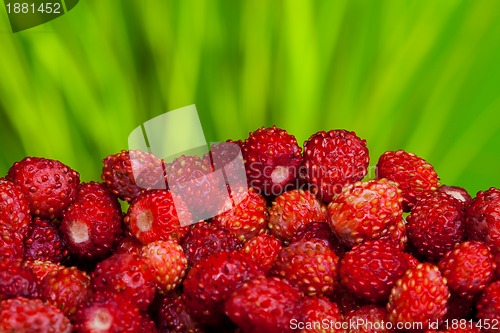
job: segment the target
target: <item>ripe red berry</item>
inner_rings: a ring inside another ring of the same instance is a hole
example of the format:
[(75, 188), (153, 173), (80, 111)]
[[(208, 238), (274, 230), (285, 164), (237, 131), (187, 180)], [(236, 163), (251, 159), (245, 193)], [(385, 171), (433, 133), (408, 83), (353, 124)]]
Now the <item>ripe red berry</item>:
[(432, 165), (425, 160), (412, 153), (401, 150), (397, 151), (388, 151), (382, 154), (378, 161), (376, 170), (378, 179), (385, 178), (398, 183), (403, 195), (403, 209), (407, 213), (420, 198), (437, 190), (439, 186), (439, 179)]
[(200, 324), (191, 317), (187, 310), (181, 294), (174, 293), (168, 295), (162, 299), (156, 316), (156, 321), (158, 324), (159, 331), (163, 333), (204, 333), (205, 331), (201, 328)]
[(335, 235), (331, 229), (328, 223), (326, 222), (312, 222), (305, 225), (300, 228), (294, 235), (291, 240), (291, 244), (298, 241), (311, 241), (320, 242), (329, 247), (340, 257), (347, 251)]
[(345, 317), (345, 322), (352, 323), (351, 330), (348, 332), (357, 333), (390, 333), (395, 332), (395, 330), (389, 329), (387, 324), (388, 322), (388, 317), (387, 310), (383, 307), (373, 304), (369, 304), (363, 306), (348, 313)]
[(10, 227), (7, 223), (0, 219), (0, 260), (7, 259), (23, 259), (24, 252), (23, 243), (23, 237), (21, 233), (17, 232)]
[(28, 200), (20, 186), (10, 181), (0, 178), (0, 218), (1, 224), (7, 226), (14, 231), (18, 233), (24, 238), (28, 225), (31, 221), (30, 209)]
[(271, 269), (275, 261), (283, 247), (282, 242), (273, 235), (265, 234), (261, 234), (252, 238), (243, 244), (243, 248), (239, 251), (255, 262), (262, 271), (267, 274)]
[(65, 242), (62, 237), (60, 230), (50, 221), (36, 217), (28, 227), (27, 235), (24, 239), (24, 260), (31, 260), (50, 261), (55, 263), (59, 263), (66, 259), (68, 255)]
[(367, 170), (369, 163), (369, 155), (365, 140), (360, 139), (355, 133), (344, 130), (332, 130), (328, 132), (323, 131), (313, 134), (304, 144), (304, 160), (306, 179), (311, 185), (311, 190), (320, 198), (326, 202), (330, 202), (334, 196), (340, 193), (343, 187), (361, 180), (367, 174)]
[(467, 191), (463, 188), (456, 186), (452, 186), (442, 185), (438, 188), (438, 192), (443, 192), (451, 196), (460, 201), (466, 206), (472, 201), (472, 198)]
[[(476, 317), (483, 323), (482, 331), (487, 332), (498, 332), (498, 321), (500, 318), (500, 281), (495, 281), (485, 288), (484, 291), (479, 298), (476, 305), (477, 311)], [(485, 324), (489, 321), (489, 325)]]
[(62, 265), (49, 261), (42, 261), (34, 260), (36, 261), (31, 261), (27, 260), (29, 261), (23, 261), (23, 265), (29, 268), (36, 276), (38, 285), (40, 285), (45, 276), (50, 272), (54, 270), (58, 270), (58, 269), (63, 267)]
[(289, 325), (293, 328), (297, 328), (300, 333), (322, 333), (326, 332), (333, 333), (344, 333), (345, 331), (342, 325), (343, 317), (337, 305), (326, 298), (320, 297), (305, 297), (299, 307), (298, 312), (300, 315), (292, 320)]
[(500, 218), (498, 218), (500, 211), (500, 189), (494, 188), (493, 187), (485, 191), (478, 192), (476, 197), (472, 201), (466, 209), (466, 228), (469, 239), (473, 240), (482, 241), (492, 248), (494, 252), (498, 252), (494, 249), (500, 249)]
[(19, 296), (30, 298), (38, 297), (38, 293), (37, 289), (38, 287), (36, 275), (27, 267), (23, 265), (20, 260), (4, 259), (0, 261), (0, 301), (2, 300)]

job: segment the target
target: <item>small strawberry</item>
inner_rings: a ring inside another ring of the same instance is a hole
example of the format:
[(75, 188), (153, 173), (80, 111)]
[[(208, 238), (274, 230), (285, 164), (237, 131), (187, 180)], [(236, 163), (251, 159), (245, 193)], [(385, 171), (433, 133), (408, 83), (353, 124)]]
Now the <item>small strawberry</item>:
[(367, 241), (357, 246), (353, 247), (351, 251), (347, 252), (340, 262), (340, 278), (341, 282), (353, 295), (370, 302), (386, 302), (393, 287), (398, 279), (402, 277), (408, 268), (408, 263), (403, 253), (389, 242), (381, 240)]
[(332, 231), (328, 223), (326, 222), (312, 222), (305, 225), (297, 231), (291, 239), (291, 243), (299, 241), (310, 241), (321, 242), (325, 245), (329, 247), (340, 257), (347, 251)]
[(171, 241), (156, 241), (144, 246), (141, 251), (141, 255), (149, 260), (157, 283), (157, 288), (160, 293), (168, 292), (179, 286), (186, 273), (187, 265), (187, 261), (181, 246)]
[(119, 241), (122, 230), (121, 225), (121, 208), (117, 200), (111, 193), (104, 184), (100, 183), (91, 182), (89, 183), (83, 183), (79, 188), (76, 200), (68, 208), (64, 213), (60, 228), (69, 251), (77, 257), (89, 259), (98, 259), (110, 255)]
[(189, 315), (181, 294), (174, 294), (172, 295), (168, 295), (162, 299), (158, 310), (157, 317), (158, 328), (161, 333), (205, 333), (197, 322)]
[(466, 238), (465, 225), (465, 215), (460, 201), (444, 193), (438, 192), (421, 199), (414, 205), (410, 214), (407, 218), (408, 223), (407, 227), (408, 237), (413, 247), (428, 260), (437, 261), (443, 257), (446, 252), (452, 249), (458, 243), (462, 242)]
[[(500, 320), (500, 281), (495, 281), (486, 287), (476, 303), (477, 313), (476, 317), (484, 324), (482, 328), (483, 332), (498, 332), (498, 326), (492, 324)], [(491, 324), (487, 328), (485, 324), (488, 320)]]
[(383, 307), (373, 304), (368, 304), (350, 312), (345, 316), (345, 322), (349, 323), (353, 323), (350, 327), (349, 333), (391, 333), (396, 331), (387, 327), (388, 317), (387, 310)]
[(49, 304), (44, 303), (38, 299), (27, 299), (23, 297), (17, 297), (12, 299), (6, 300), (0, 302), (0, 332), (35, 333), (68, 333), (72, 332), (72, 327), (68, 318), (57, 308)]
[(276, 196), (288, 190), (296, 187), (295, 183), (299, 175), (299, 169), (302, 164), (301, 148), (298, 144), (296, 138), (282, 129), (273, 126), (268, 128), (262, 127), (249, 134), (243, 145), (243, 155), (247, 176), (248, 184), (262, 194), (266, 196)]
[(184, 298), (185, 305), (188, 313), (201, 323), (210, 326), (223, 324), (226, 318), (224, 314), (224, 302), (228, 299), (231, 294), (247, 281), (255, 278), (263, 274), (252, 261), (242, 254), (237, 252), (223, 252), (214, 254), (205, 259), (201, 260), (192, 267), (183, 284)]
[(66, 165), (58, 161), (49, 159), (34, 157), (27, 157), (22, 160), (15, 163), (9, 170), (6, 178), (21, 187), (28, 201), (31, 214), (35, 216), (52, 219), (61, 217), (63, 210), (70, 205), (75, 198), (80, 180), (79, 174)]
[(140, 310), (145, 311), (152, 302), (156, 291), (156, 280), (148, 260), (136, 254), (126, 254), (115, 254), (97, 264), (96, 268), (91, 275), (92, 283), (92, 290), (99, 292), (103, 292), (107, 291), (115, 293), (127, 299), (137, 306)]
[(33, 298), (38, 296), (37, 289), (38, 288), (36, 275), (29, 268), (24, 266), (20, 260), (4, 259), (0, 261), (0, 301), (6, 299), (20, 296), (28, 298)]
[(255, 262), (261, 270), (265, 272), (266, 274), (269, 273), (275, 261), (283, 247), (282, 242), (273, 235), (265, 234), (261, 234), (252, 238), (243, 244), (243, 248), (239, 251)]
[(22, 259), (24, 254), (23, 241), (23, 236), (18, 232), (14, 230), (7, 224), (0, 220), (0, 260), (4, 259)]
[(452, 186), (442, 185), (438, 188), (438, 192), (443, 192), (449, 195), (462, 202), (463, 202), (464, 206), (467, 206), (472, 200), (472, 198), (467, 191), (463, 188), (456, 186)]
[(340, 194), (328, 205), (328, 221), (333, 231), (341, 242), (347, 247), (351, 247), (366, 240), (375, 239), (383, 237), (389, 233), (390, 227), (400, 222), (402, 218), (402, 198), (401, 193), (396, 184), (385, 179), (362, 182), (357, 182), (344, 188)]
[(84, 272), (79, 270), (75, 267), (62, 267), (62, 268), (50, 271), (44, 278), (40, 285), (40, 298), (46, 302), (53, 305), (61, 310), (67, 317), (72, 317), (76, 310), (79, 304), (86, 301), (90, 294), (90, 286), (91, 278)]
[(114, 195), (121, 199), (130, 203), (143, 192), (150, 189), (162, 189), (167, 188), (164, 179), (164, 162), (151, 153), (144, 152), (137, 150), (131, 150), (129, 151), (124, 150), (116, 154), (107, 156), (103, 161), (103, 165), (101, 177)]
[(493, 187), (487, 190), (479, 192), (466, 209), (466, 228), (469, 239), (473, 240), (482, 241), (488, 245), (493, 249), (493, 252), (499, 252), (500, 246), (500, 218), (498, 217), (500, 213), (500, 189), (494, 188)]
[(314, 134), (304, 143), (304, 162), (306, 173), (306, 179), (311, 184), (313, 192), (325, 202), (330, 202), (334, 196), (340, 193), (343, 187), (361, 180), (367, 174), (367, 170), (369, 163), (369, 153), (366, 145), (366, 141), (359, 138), (355, 133), (344, 130), (331, 130), (327, 132), (322, 131)]
[(401, 150), (397, 151), (388, 151), (382, 154), (379, 159), (376, 167), (377, 179), (386, 178), (398, 183), (403, 195), (403, 209), (407, 213), (420, 198), (437, 190), (439, 186), (439, 179), (432, 165), (425, 160), (412, 153)]
[(449, 289), (459, 296), (471, 299), (480, 292), (493, 280), (496, 267), (493, 256), (490, 252), (488, 247), (482, 243), (477, 241), (467, 241), (458, 245), (453, 249), (446, 253), (444, 257), (439, 262), (439, 267), (443, 275), (447, 279)]
[(225, 312), (233, 322), (237, 324), (245, 333), (290, 333), (294, 331), (290, 324), (294, 318), (297, 318), (302, 297), (300, 292), (291, 286), (286, 282), (275, 277), (260, 277), (255, 279), (250, 280), (244, 284), (230, 296), (225, 305)]
[(299, 306), (300, 320), (294, 319), (289, 323), (292, 328), (297, 328), (300, 333), (343, 333), (345, 332), (342, 326), (343, 317), (339, 310), (338, 305), (325, 298), (317, 297), (306, 297)]
[(62, 238), (61, 232), (54, 224), (47, 220), (35, 217), (28, 227), (28, 231), (26, 236), (24, 239), (24, 259), (27, 260), (51, 261), (55, 263), (59, 263), (66, 259), (68, 255), (65, 242)]
[(315, 195), (308, 191), (298, 190), (291, 190), (282, 194), (275, 199), (269, 210), (270, 215), (268, 224), (269, 228), (274, 235), (284, 241), (289, 242), (295, 233), (307, 224), (313, 222), (326, 222), (326, 207), (321, 201), (317, 199)]
[(186, 214), (185, 207), (177, 205), (172, 196), (171, 192), (167, 190), (152, 190), (144, 193), (134, 200), (130, 206), (124, 221), (132, 234), (144, 244), (160, 240), (170, 240), (178, 242), (186, 234), (188, 227), (182, 226), (179, 218), (179, 214)]
[(420, 322), (426, 328), (429, 323), (433, 321), (442, 319), (446, 313), (447, 309), (447, 302), (450, 295), (446, 283), (446, 279), (442, 277), (437, 267), (428, 263), (423, 263), (414, 268), (407, 270), (404, 276), (396, 282), (396, 285), (392, 288), (387, 307), (389, 315), (388, 319), (393, 325)]
[(26, 260), (28, 261), (23, 261), (23, 265), (31, 270), (36, 276), (37, 280), (37, 284), (40, 285), (45, 276), (50, 272), (54, 270), (57, 270), (63, 267), (62, 265), (49, 261), (42, 261), (36, 260), (32, 261)]
[(331, 249), (320, 242), (308, 241), (301, 241), (290, 244), (288, 247), (283, 248), (275, 262), (273, 267), (271, 273), (287, 280), (293, 285), (298, 287), (303, 293), (310, 296), (315, 295), (321, 296), (332, 294), (335, 288), (336, 282), (338, 275), (338, 266), (339, 258)]
[(28, 225), (31, 221), (30, 209), (28, 200), (20, 186), (10, 181), (0, 178), (0, 225), (5, 225), (14, 231), (18, 233), (24, 238)]

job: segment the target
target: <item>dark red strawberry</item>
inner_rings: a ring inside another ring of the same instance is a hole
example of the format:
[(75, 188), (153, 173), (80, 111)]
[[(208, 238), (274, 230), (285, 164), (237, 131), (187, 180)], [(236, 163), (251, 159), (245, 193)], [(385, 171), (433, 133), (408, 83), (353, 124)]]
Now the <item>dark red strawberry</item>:
[(239, 251), (252, 260), (257, 264), (259, 268), (267, 274), (271, 269), (282, 248), (282, 242), (273, 235), (265, 234), (261, 234), (252, 238), (243, 244), (243, 248)]
[(96, 268), (91, 275), (92, 283), (92, 290), (99, 292), (103, 292), (107, 291), (115, 293), (129, 300), (141, 310), (145, 311), (152, 302), (156, 292), (156, 280), (150, 262), (137, 254), (115, 254), (97, 264)]
[(428, 328), (429, 323), (443, 318), (447, 310), (447, 302), (450, 295), (448, 288), (446, 285), (446, 279), (442, 277), (437, 266), (427, 263), (423, 263), (414, 268), (407, 270), (404, 276), (398, 280), (392, 290), (387, 304), (388, 318), (393, 325), (405, 325), (417, 322), (421, 322), (424, 328)]
[(29, 204), (28, 200), (23, 192), (23, 189), (19, 186), (10, 181), (0, 178), (0, 217), (1, 225), (5, 225), (14, 231), (19, 233), (23, 238), (26, 232), (27, 227), (31, 220)]
[(477, 195), (466, 209), (466, 228), (469, 239), (473, 240), (482, 241), (488, 245), (493, 249), (493, 252), (499, 252), (500, 246), (500, 189), (494, 188), (493, 187), (485, 191), (478, 192)]
[(392, 288), (400, 277), (401, 278), (409, 267), (406, 259), (403, 253), (389, 242), (381, 240), (367, 241), (357, 246), (353, 247), (351, 251), (347, 252), (340, 262), (340, 279), (342, 284), (355, 296), (373, 303), (387, 301)]
[(305, 297), (299, 307), (300, 316), (291, 320), (290, 325), (292, 329), (297, 329), (298, 332), (303, 333), (322, 333), (326, 332), (331, 333), (344, 333), (345, 331), (342, 325), (343, 317), (338, 308), (338, 305), (325, 298), (317, 297)]
[(6, 300), (0, 302), (0, 332), (35, 333), (68, 333), (72, 332), (72, 327), (69, 320), (60, 310), (49, 304), (44, 303), (38, 299), (28, 299), (21, 297), (17, 297), (12, 299)]
[(485, 288), (484, 292), (481, 295), (476, 305), (477, 311), (476, 317), (479, 319), (482, 326), (481, 328), (483, 332), (498, 332), (498, 324), (496, 324), (500, 318), (500, 281), (495, 281)]
[(443, 275), (447, 279), (449, 289), (459, 296), (471, 299), (485, 288), (494, 278), (496, 267), (493, 256), (490, 252), (488, 247), (482, 243), (477, 241), (468, 241), (460, 244), (448, 252), (439, 262), (439, 267)]
[(161, 293), (169, 292), (179, 286), (186, 273), (187, 265), (187, 261), (181, 246), (174, 242), (170, 241), (156, 241), (143, 247), (140, 254), (150, 262), (157, 283), (158, 291)]
[(305, 294), (310, 296), (315, 295), (321, 296), (326, 295), (331, 295), (335, 288), (338, 275), (338, 267), (339, 257), (327, 246), (320, 242), (308, 241), (301, 241), (290, 244), (288, 247), (283, 248), (275, 262), (271, 272), (273, 274), (288, 280), (293, 285), (299, 288)]
[(332, 295), (331, 300), (337, 304), (342, 314), (345, 315), (367, 304), (366, 301), (360, 300), (362, 299), (357, 298), (351, 293), (340, 283), (334, 294)]
[(340, 242), (332, 231), (328, 223), (326, 222), (312, 222), (305, 225), (297, 231), (291, 239), (291, 243), (299, 241), (310, 241), (321, 242), (325, 245), (329, 247), (340, 257), (347, 251)]
[(385, 178), (398, 183), (403, 195), (403, 209), (407, 213), (420, 198), (437, 190), (439, 186), (439, 179), (432, 165), (425, 160), (412, 153), (401, 150), (397, 151), (388, 151), (382, 154), (379, 159), (377, 164), (376, 171), (378, 179)]
[(194, 320), (187, 311), (186, 306), (182, 298), (182, 295), (175, 293), (175, 294), (164, 297), (161, 301), (157, 315), (157, 320), (159, 332), (164, 333), (204, 333), (199, 323)]
[(0, 261), (0, 301), (6, 299), (20, 296), (28, 298), (33, 298), (38, 297), (37, 287), (38, 288), (36, 275), (29, 268), (23, 265), (20, 260), (4, 259)]
[(75, 267), (63, 267), (59, 269), (50, 271), (44, 278), (40, 285), (40, 298), (46, 302), (53, 305), (62, 311), (67, 317), (72, 317), (80, 303), (85, 302), (88, 298), (90, 294), (90, 288), (91, 278), (84, 272), (79, 270)]
[(144, 193), (137, 198), (130, 206), (124, 221), (130, 230), (132, 234), (144, 244), (160, 240), (170, 240), (178, 242), (186, 234), (188, 227), (181, 225), (179, 214), (187, 214), (185, 206), (177, 205), (172, 196), (171, 192), (167, 190), (153, 190)]
[(444, 320), (448, 319), (449, 322), (453, 320), (453, 319), (457, 319), (470, 318), (471, 312), (473, 308), (474, 300), (465, 298), (458, 296), (451, 291), (451, 295), (448, 301), (447, 306), (447, 311), (445, 317), (442, 319)]
[(139, 253), (142, 248), (143, 244), (134, 236), (132, 235), (128, 229), (127, 229), (123, 231), (122, 238), (121, 238), (116, 248), (115, 253), (115, 254), (120, 253)]
[(462, 242), (466, 238), (465, 225), (465, 215), (460, 201), (444, 193), (438, 192), (421, 199), (414, 205), (410, 214), (407, 218), (408, 223), (407, 230), (409, 240), (416, 251), (430, 261), (437, 261), (443, 257), (445, 253), (452, 249), (458, 243)]
[(229, 230), (222, 229), (215, 224), (206, 222), (201, 222), (192, 226), (188, 231), (185, 238), (180, 242), (190, 266), (191, 266), (200, 260), (209, 256), (214, 253), (216, 253), (237, 250), (243, 246), (234, 235)]
[(62, 238), (61, 232), (54, 224), (47, 220), (36, 217), (28, 227), (28, 231), (26, 236), (24, 239), (24, 260), (31, 260), (50, 261), (55, 263), (59, 263), (66, 259), (68, 255), (65, 242)]
[(400, 222), (402, 218), (402, 199), (401, 192), (396, 184), (385, 179), (363, 182), (359, 182), (345, 187), (342, 191), (328, 206), (328, 220), (331, 228), (341, 242), (349, 248), (366, 240), (381, 238), (389, 234), (390, 228)]
[(231, 140), (227, 140), (226, 142), (220, 142), (211, 145), (209, 153), (205, 154), (204, 158), (210, 160), (215, 171), (222, 171), (228, 183), (228, 191), (233, 199), (237, 198), (239, 194), (246, 192), (248, 188), (246, 173), (244, 165), (243, 152), (243, 142), (240, 140), (235, 141)]
[(317, 199), (315, 195), (308, 191), (298, 190), (291, 190), (282, 194), (275, 199), (269, 210), (270, 216), (268, 226), (272, 233), (283, 241), (289, 242), (296, 232), (309, 223), (314, 222), (326, 222), (326, 207), (321, 201)]
[(23, 237), (20, 233), (13, 230), (10, 226), (0, 219), (0, 260), (7, 259), (23, 259), (24, 250), (23, 245)]
[(269, 217), (267, 210), (267, 204), (264, 197), (251, 188), (247, 193), (239, 204), (233, 208), (213, 218), (213, 223), (224, 229), (231, 231), (241, 242), (243, 242), (263, 232), (266, 228)]
[(355, 133), (344, 130), (331, 130), (327, 132), (322, 131), (314, 134), (304, 143), (304, 161), (307, 181), (311, 184), (311, 190), (320, 198), (326, 202), (330, 202), (334, 196), (340, 193), (343, 187), (361, 180), (367, 174), (367, 170), (369, 163), (369, 153), (366, 145), (366, 141), (359, 138)]
[(405, 257), (408, 264), (408, 268), (414, 268), (420, 264), (420, 262), (412, 255), (408, 253), (404, 252), (403, 254)]
[(237, 324), (245, 333), (290, 333), (295, 331), (290, 325), (293, 319), (298, 317), (302, 298), (301, 293), (286, 282), (276, 277), (261, 277), (249, 281), (234, 292), (227, 301), (225, 305), (225, 312), (233, 322)]
[(188, 313), (193, 316), (196, 320), (203, 324), (213, 326), (223, 324), (226, 319), (224, 313), (224, 303), (234, 291), (238, 289), (244, 282), (254, 279), (263, 274), (252, 261), (242, 254), (238, 252), (224, 252), (220, 253), (215, 253), (207, 258), (201, 260), (192, 267), (183, 284), (184, 300)]
[(129, 151), (124, 150), (116, 154), (107, 156), (103, 161), (103, 167), (101, 177), (114, 195), (121, 199), (130, 203), (143, 192), (150, 189), (165, 189), (166, 185), (164, 179), (164, 162), (151, 153), (143, 152), (139, 150), (131, 150)]
[(269, 128), (263, 127), (249, 134), (243, 145), (243, 154), (247, 176), (248, 184), (254, 188), (260, 193), (266, 196), (276, 196), (297, 186), (296, 182), (299, 175), (299, 169), (302, 164), (301, 148), (298, 144), (296, 138), (288, 133), (284, 130), (274, 126)]
[(462, 202), (463, 202), (464, 206), (467, 206), (472, 200), (472, 198), (467, 191), (463, 188), (456, 186), (452, 186), (442, 185), (438, 188), (438, 192), (443, 192), (449, 195)]
[(100, 183), (91, 182), (89, 183), (84, 183), (79, 187), (77, 199), (68, 208), (64, 213), (60, 228), (64, 239), (71, 254), (81, 258), (92, 259), (97, 259), (102, 258), (112, 253), (118, 242), (122, 233), (121, 222), (122, 218), (121, 208), (118, 201), (111, 193), (104, 184)]
[(389, 329), (387, 324), (388, 318), (387, 310), (383, 307), (374, 304), (370, 304), (361, 307), (348, 313), (345, 317), (345, 322), (351, 324), (349, 327), (350, 328), (349, 333), (391, 333), (396, 331), (392, 329)]
[(60, 217), (64, 209), (69, 206), (75, 198), (80, 180), (79, 174), (66, 165), (58, 161), (49, 159), (34, 157), (27, 157), (16, 163), (9, 170), (6, 178), (21, 187), (28, 201), (30, 209), (32, 215), (52, 219)]

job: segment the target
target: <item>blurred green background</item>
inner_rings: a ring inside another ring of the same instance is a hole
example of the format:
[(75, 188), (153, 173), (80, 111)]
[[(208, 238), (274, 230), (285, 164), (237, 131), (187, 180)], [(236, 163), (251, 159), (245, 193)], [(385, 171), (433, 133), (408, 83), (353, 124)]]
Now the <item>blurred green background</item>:
[(500, 183), (500, 0), (465, 1), (451, 0), (428, 1), (420, 0), (350, 1), (328, 0), (239, 1), (167, 0), (147, 1), (85, 0), (64, 16), (39, 27), (15, 34), (11, 32), (4, 7), (0, 12), (0, 175), (4, 175), (12, 163), (28, 155), (59, 159), (79, 171), (83, 180), (99, 180), (102, 158), (127, 147), (128, 134), (143, 122), (166, 111), (196, 103), (208, 141), (244, 138), (256, 128), (275, 124), (293, 133), (301, 144), (315, 131), (342, 128), (352, 130), (367, 141), (373, 166), (383, 151), (402, 148), (417, 154), (433, 164), (444, 183), (463, 186), (473, 193)]

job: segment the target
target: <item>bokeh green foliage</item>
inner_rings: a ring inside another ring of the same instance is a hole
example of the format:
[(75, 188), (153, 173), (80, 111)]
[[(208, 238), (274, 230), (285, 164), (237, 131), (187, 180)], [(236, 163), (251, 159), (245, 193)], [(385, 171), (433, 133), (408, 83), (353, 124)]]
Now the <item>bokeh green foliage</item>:
[(126, 148), (128, 134), (143, 122), (169, 110), (196, 103), (208, 141), (245, 138), (255, 128), (276, 124), (294, 134), (301, 143), (316, 131), (343, 128), (354, 131), (368, 142), (372, 166), (383, 151), (402, 148), (422, 156), (435, 166), (443, 182), (463, 186), (473, 193), (500, 183), (500, 1), (418, 0), (286, 0), (278, 1), (256, 0), (160, 0), (152, 1), (86, 0), (62, 17), (33, 29), (13, 34), (8, 25), (6, 12), (0, 9), (0, 175), (5, 174), (11, 164), (27, 155), (60, 159), (80, 172), (84, 180), (99, 180), (102, 157)]

